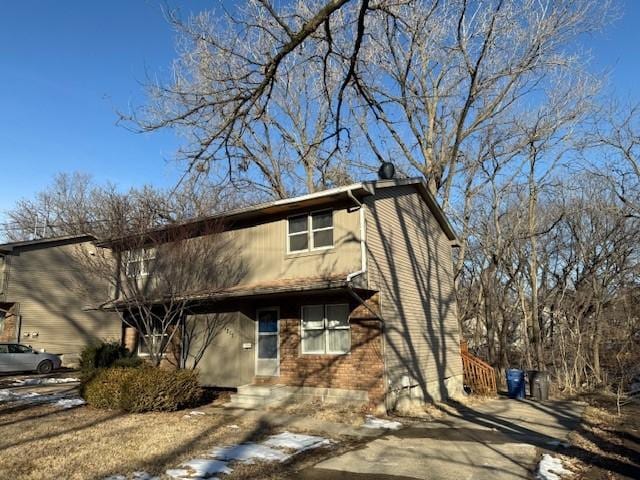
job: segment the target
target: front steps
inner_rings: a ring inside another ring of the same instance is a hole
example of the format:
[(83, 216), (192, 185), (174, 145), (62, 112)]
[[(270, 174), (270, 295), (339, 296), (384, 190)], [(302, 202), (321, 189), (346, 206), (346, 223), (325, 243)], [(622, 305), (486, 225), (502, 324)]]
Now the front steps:
[(291, 393), (285, 390), (285, 387), (281, 385), (255, 385), (249, 384), (237, 387), (237, 393), (231, 394), (231, 401), (224, 406), (236, 408), (254, 409), (269, 406), (280, 405), (285, 403), (291, 399)]
[(231, 395), (231, 401), (224, 406), (235, 408), (257, 409), (269, 406), (275, 406), (314, 400), (318, 400), (328, 403), (350, 403), (356, 405), (368, 402), (368, 395), (366, 391), (340, 389), (334, 388), (300, 387), (296, 387), (281, 385), (259, 385), (249, 384), (238, 387), (237, 392)]

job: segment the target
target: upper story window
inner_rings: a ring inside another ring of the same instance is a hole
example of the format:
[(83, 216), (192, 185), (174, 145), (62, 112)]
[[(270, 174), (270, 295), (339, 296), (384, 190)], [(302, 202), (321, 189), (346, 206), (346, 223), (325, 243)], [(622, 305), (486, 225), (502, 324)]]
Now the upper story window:
[(305, 252), (303, 251), (333, 248), (333, 210), (324, 210), (288, 217), (287, 243), (288, 253)]
[(155, 249), (149, 248), (143, 248), (126, 252), (126, 273), (127, 277), (142, 277), (150, 274), (156, 257)]

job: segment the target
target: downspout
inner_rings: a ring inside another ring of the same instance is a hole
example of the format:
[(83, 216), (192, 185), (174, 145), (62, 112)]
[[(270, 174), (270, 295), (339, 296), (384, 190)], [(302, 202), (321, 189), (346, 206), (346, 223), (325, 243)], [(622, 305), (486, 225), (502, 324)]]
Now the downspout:
[(385, 323), (380, 313), (374, 311), (354, 289), (353, 284), (353, 279), (358, 276), (367, 273), (366, 231), (366, 220), (363, 203), (354, 196), (352, 190), (347, 190), (347, 194), (359, 208), (360, 224), (361, 269), (358, 271), (353, 272), (347, 275), (346, 279), (347, 289), (349, 293), (353, 298), (370, 312), (380, 321), (382, 341), (383, 383), (385, 390), (383, 402), (386, 410), (388, 410), (388, 389), (386, 355), (386, 346)]
[(361, 268), (357, 271), (348, 274), (346, 278), (347, 283), (350, 284), (354, 278), (362, 274), (366, 273), (367, 269), (365, 237), (366, 235), (364, 208), (363, 204), (354, 196), (352, 190), (347, 190), (347, 194), (359, 208), (360, 237)]

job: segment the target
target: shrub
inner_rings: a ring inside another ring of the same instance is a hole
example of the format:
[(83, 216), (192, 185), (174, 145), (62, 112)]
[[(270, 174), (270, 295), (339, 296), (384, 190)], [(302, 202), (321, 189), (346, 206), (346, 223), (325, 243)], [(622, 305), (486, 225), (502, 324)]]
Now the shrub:
[(124, 385), (128, 378), (132, 376), (136, 370), (129, 368), (109, 368), (96, 371), (87, 382), (82, 385), (81, 390), (81, 394), (89, 405), (99, 408), (115, 410), (121, 409), (121, 393)]
[(132, 356), (128, 357), (120, 358), (113, 362), (112, 367), (129, 368), (137, 368), (145, 365), (145, 361), (141, 358), (136, 356)]
[(100, 370), (83, 386), (82, 393), (87, 403), (97, 408), (116, 409), (137, 413), (152, 411), (172, 411), (195, 404), (201, 399), (201, 390), (198, 383), (196, 373), (188, 370), (169, 370), (146, 366), (139, 368), (125, 368), (119, 367)]
[(89, 345), (82, 350), (80, 358), (80, 367), (83, 374), (87, 375), (91, 375), (95, 369), (112, 367), (116, 362), (122, 359), (131, 358), (132, 354), (122, 345), (116, 341), (110, 342), (102, 342)]
[(135, 374), (128, 378), (123, 385), (121, 396), (121, 408), (126, 411), (131, 412), (164, 411), (172, 411), (194, 405), (198, 402), (201, 396), (201, 392), (196, 373), (190, 370), (172, 370), (150, 367), (137, 369)]

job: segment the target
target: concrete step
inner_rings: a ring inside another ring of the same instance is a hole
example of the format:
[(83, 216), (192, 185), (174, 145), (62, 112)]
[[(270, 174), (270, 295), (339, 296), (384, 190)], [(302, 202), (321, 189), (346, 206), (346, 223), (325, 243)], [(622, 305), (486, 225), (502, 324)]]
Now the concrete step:
[(281, 395), (285, 393), (281, 385), (253, 385), (250, 384), (237, 387), (237, 394), (242, 395), (246, 394), (249, 395), (257, 395), (267, 397), (276, 396)]

